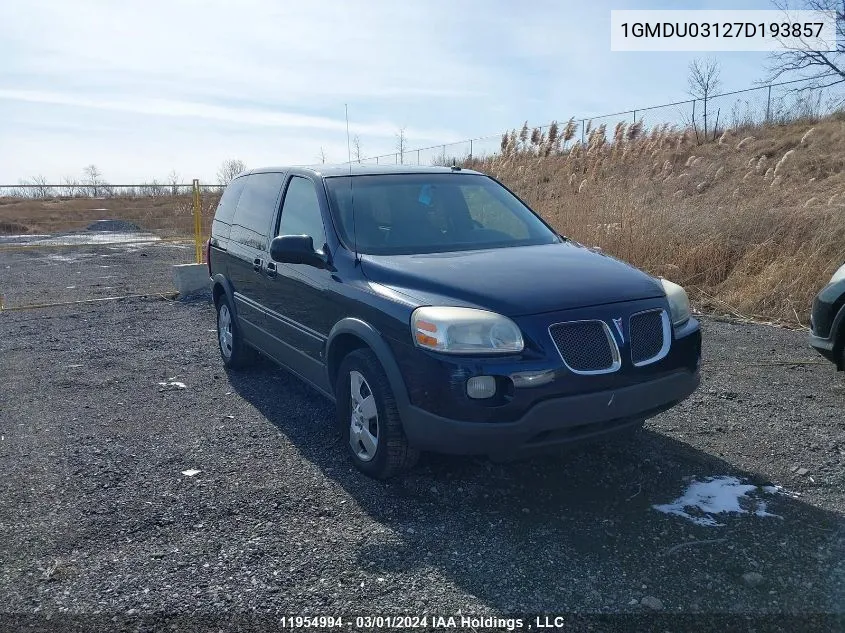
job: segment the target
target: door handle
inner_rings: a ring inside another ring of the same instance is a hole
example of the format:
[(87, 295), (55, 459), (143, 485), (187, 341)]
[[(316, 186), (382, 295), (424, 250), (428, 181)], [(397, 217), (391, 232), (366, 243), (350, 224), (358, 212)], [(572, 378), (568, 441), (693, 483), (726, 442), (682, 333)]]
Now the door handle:
[(277, 275), (277, 270), (276, 263), (271, 261), (266, 264), (266, 270), (268, 277), (273, 278)]
[(262, 260), (259, 258), (255, 258), (253, 261), (253, 270), (256, 272), (261, 272), (262, 264)]

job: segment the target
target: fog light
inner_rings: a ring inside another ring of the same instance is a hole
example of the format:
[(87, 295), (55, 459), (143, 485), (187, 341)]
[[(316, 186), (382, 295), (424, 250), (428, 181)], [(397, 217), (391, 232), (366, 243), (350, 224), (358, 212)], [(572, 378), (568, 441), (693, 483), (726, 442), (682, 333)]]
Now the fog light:
[(480, 399), (489, 398), (496, 394), (496, 382), (494, 376), (478, 376), (470, 378), (467, 382), (466, 392), (469, 397), (475, 399)]

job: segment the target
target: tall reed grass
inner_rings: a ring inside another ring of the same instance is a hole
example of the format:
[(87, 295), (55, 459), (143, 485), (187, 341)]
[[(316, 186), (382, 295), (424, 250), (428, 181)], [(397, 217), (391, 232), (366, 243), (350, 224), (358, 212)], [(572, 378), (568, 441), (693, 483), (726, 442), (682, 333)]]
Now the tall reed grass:
[(580, 242), (595, 246), (648, 271), (685, 285), (698, 309), (806, 326), (812, 299), (838, 266), (845, 262), (845, 117), (841, 113), (817, 121), (808, 119), (767, 126), (745, 126), (740, 130), (724, 130), (716, 141), (698, 145), (694, 132), (663, 125), (646, 131), (639, 125), (618, 124), (610, 133), (603, 125), (589, 131), (584, 142), (572, 142), (571, 130), (555, 125), (553, 135), (524, 129), (503, 135), (501, 155), (464, 163), (498, 177), (563, 233)]

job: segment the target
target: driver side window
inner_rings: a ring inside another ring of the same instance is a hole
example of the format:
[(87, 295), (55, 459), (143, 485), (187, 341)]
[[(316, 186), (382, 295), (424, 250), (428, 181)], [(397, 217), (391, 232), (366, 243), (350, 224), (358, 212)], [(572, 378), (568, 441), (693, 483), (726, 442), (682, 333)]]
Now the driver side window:
[(315, 250), (321, 250), (326, 241), (324, 228), (318, 199), (312, 180), (295, 176), (291, 179), (286, 191), (281, 213), (280, 224), (276, 235), (308, 235), (312, 237)]

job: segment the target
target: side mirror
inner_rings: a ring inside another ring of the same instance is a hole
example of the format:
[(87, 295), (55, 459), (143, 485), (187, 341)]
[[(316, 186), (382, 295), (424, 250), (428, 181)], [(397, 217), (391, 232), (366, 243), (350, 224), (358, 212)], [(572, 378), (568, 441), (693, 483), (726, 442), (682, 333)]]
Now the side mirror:
[(321, 268), (325, 267), (326, 261), (325, 256), (314, 249), (313, 238), (307, 235), (282, 235), (273, 239), (270, 245), (270, 255), (273, 260), (280, 263), (303, 264)]

